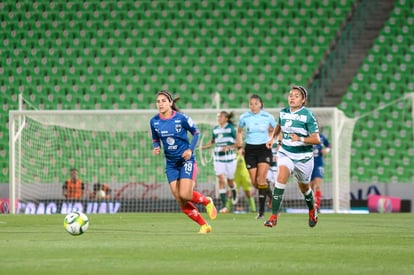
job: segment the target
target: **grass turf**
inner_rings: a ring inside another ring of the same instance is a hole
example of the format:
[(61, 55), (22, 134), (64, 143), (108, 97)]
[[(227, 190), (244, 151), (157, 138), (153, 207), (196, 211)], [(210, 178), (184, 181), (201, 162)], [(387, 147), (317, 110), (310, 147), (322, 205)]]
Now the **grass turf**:
[(269, 228), (263, 226), (263, 220), (256, 221), (253, 214), (233, 214), (219, 215), (217, 219), (211, 222), (213, 229), (212, 233), (205, 235), (197, 235), (198, 226), (180, 213), (124, 213), (111, 215), (89, 215), (90, 223), (89, 230), (81, 236), (71, 236), (63, 230), (63, 215), (0, 215), (0, 274), (277, 274), (414, 274), (414, 214), (376, 214), (362, 215), (328, 214), (321, 215), (319, 224), (314, 228), (308, 228), (306, 214), (282, 214), (277, 227)]

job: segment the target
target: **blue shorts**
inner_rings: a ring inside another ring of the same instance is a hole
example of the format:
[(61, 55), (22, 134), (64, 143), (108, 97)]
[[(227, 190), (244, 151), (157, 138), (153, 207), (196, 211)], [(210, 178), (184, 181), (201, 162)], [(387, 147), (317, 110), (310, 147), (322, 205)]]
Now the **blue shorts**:
[(189, 159), (191, 160), (186, 161), (182, 159), (175, 161), (167, 160), (166, 163), (166, 173), (169, 184), (170, 183), (176, 180), (183, 179), (183, 178), (195, 180), (197, 176), (197, 170), (198, 172), (197, 164), (194, 158)]
[(312, 181), (315, 178), (323, 178), (324, 176), (324, 166), (315, 166), (312, 172), (311, 179)]

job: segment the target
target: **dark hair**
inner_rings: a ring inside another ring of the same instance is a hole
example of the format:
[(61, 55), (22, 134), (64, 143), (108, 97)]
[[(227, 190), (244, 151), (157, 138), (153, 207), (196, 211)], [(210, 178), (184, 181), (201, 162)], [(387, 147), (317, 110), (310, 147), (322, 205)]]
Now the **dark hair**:
[(302, 86), (292, 86), (291, 90), (292, 89), (295, 89), (300, 91), (304, 99), (307, 99), (307, 95), (308, 93), (306, 89)]
[(292, 88), (290, 89), (294, 90), (292, 89), (299, 90), (301, 92), (302, 96), (305, 100), (305, 101), (302, 106), (306, 104), (307, 97), (308, 93), (306, 89), (302, 86), (292, 86)]
[(232, 112), (229, 113), (229, 112), (223, 110), (223, 111), (220, 112), (220, 114), (224, 115), (227, 119), (228, 123), (229, 123), (234, 125), (234, 121), (233, 123), (232, 118), (234, 117), (234, 113)]
[(172, 102), (172, 107), (171, 105), (172, 110), (177, 111), (179, 111), (178, 107), (174, 104), (181, 98), (179, 97), (173, 98), (170, 92), (166, 90), (160, 90), (162, 91), (157, 92), (156, 97), (160, 96), (158, 95), (162, 95), (166, 96), (169, 102)]
[(251, 95), (249, 99), (255, 99), (259, 100), (259, 101), (261, 105), (261, 109), (263, 109), (264, 105), (262, 100), (260, 96), (256, 94), (252, 94), (254, 95)]
[(71, 168), (70, 171), (71, 172), (75, 171), (78, 172), (77, 168)]

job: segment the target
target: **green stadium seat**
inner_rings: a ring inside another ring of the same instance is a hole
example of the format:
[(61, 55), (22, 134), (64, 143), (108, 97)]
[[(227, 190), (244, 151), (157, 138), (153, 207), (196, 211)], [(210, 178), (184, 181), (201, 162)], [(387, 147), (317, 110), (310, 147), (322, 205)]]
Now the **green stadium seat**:
[[(280, 89), (284, 83), (308, 82), (339, 27), (351, 10), (354, 0), (326, 1), (260, 1), (246, 2), (216, 1), (167, 3), (162, 1), (155, 6), (150, 2), (109, 2), (92, 0), (88, 2), (53, 2), (53, 8), (50, 3), (38, 2), (26, 2), (16, 5), (4, 2), (3, 8), (11, 11), (0, 16), (0, 20), (8, 23), (16, 32), (4, 31), (0, 37), (10, 42), (4, 56), (12, 56), (13, 63), (4, 68), (4, 78), (0, 79), (1, 95), (5, 93), (15, 95), (3, 103), (3, 110), (17, 104), (17, 92), (24, 86), (24, 94), (45, 109), (63, 108), (70, 109), (154, 108), (154, 94), (161, 86), (182, 92), (183, 106), (200, 107), (211, 106), (211, 95), (218, 91), (222, 96), (222, 102), (227, 108), (248, 107), (246, 92), (258, 93), (267, 101), (266, 105), (285, 100), (284, 95), (277, 99), (273, 92)], [(414, 89), (414, 83), (409, 73), (412, 66), (408, 55), (413, 55), (412, 46), (404, 47), (412, 32), (411, 10), (401, 1), (397, 1), (396, 7), (382, 35), (367, 59), (359, 80), (355, 80), (340, 106), (348, 114), (360, 114), (390, 100), (396, 99), (392, 95), (388, 98), (379, 96), (382, 91), (396, 94), (410, 86)], [(394, 137), (402, 131), (410, 132), (408, 128), (395, 122), (405, 116), (394, 110), (392, 127), (385, 126), (388, 136)], [(30, 56), (31, 63), (24, 67), (23, 55)], [(19, 56), (8, 49), (22, 49)], [(25, 18), (25, 24), (19, 24), (17, 17)], [(373, 131), (377, 127), (377, 123), (368, 123)], [(36, 73), (31, 68), (38, 66), (40, 72)], [(21, 42), (24, 38), (27, 46), (22, 48)], [(61, 22), (58, 27), (52, 22)], [(37, 50), (36, 54), (30, 53), (33, 49)], [(39, 23), (40, 28), (32, 28)]]
[[(405, 19), (398, 23), (394, 16), (391, 16), (390, 20), (377, 40), (361, 69), (359, 74), (345, 96), (340, 106), (348, 114), (354, 110), (358, 110), (368, 112), (381, 106), (385, 106), (391, 101), (396, 100), (399, 96), (405, 92), (407, 83), (409, 83), (410, 79), (405, 72), (408, 65), (404, 56), (406, 52), (406, 47), (411, 47), (399, 35), (399, 30), (407, 31), (407, 28), (401, 28), (401, 24), (405, 24)], [(379, 162), (374, 164), (371, 163), (369, 167), (376, 167), (376, 173), (384, 173), (378, 178), (383, 181), (385, 177), (393, 181), (404, 179), (409, 182), (412, 177), (412, 172), (407, 172), (401, 164), (394, 161), (402, 159), (402, 155), (408, 151), (405, 144), (402, 140), (410, 137), (406, 134), (413, 132), (408, 129), (408, 132), (400, 122), (405, 120), (402, 117), (407, 108), (403, 104), (400, 106), (395, 106), (391, 109), (388, 108), (378, 114), (374, 123), (367, 123), (367, 126), (372, 129), (373, 133), (379, 134), (385, 141), (382, 145), (375, 144), (379, 149), (383, 146), (386, 153), (383, 157), (377, 156)], [(370, 95), (363, 98), (354, 98), (358, 91), (364, 91), (365, 95)], [(397, 176), (390, 174), (390, 170), (385, 167), (394, 167), (394, 171), (399, 171)], [(357, 150), (353, 158), (359, 158), (362, 154)], [(362, 89), (361, 86), (364, 82), (366, 84)], [(402, 147), (406, 148), (404, 150), (398, 149)], [(398, 69), (402, 69), (401, 74)], [(373, 147), (372, 144), (367, 146)], [(359, 102), (366, 102), (362, 104)], [(374, 104), (367, 104), (371, 102)]]

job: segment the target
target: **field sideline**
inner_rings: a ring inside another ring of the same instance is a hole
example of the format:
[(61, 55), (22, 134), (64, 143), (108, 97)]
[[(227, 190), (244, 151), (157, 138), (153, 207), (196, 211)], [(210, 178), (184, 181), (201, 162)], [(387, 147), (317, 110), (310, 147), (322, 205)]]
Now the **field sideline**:
[(267, 228), (263, 226), (263, 220), (255, 220), (255, 214), (233, 214), (219, 215), (217, 219), (211, 222), (213, 232), (205, 236), (197, 234), (198, 226), (180, 213), (123, 213), (111, 215), (89, 215), (90, 223), (89, 229), (84, 235), (72, 237), (63, 230), (63, 215), (0, 215), (0, 274), (180, 274), (391, 274), (414, 274), (414, 214), (373, 214), (363, 215), (329, 214), (321, 215), (319, 224), (314, 229), (307, 227), (307, 214), (289, 214), (283, 213), (276, 228)]

